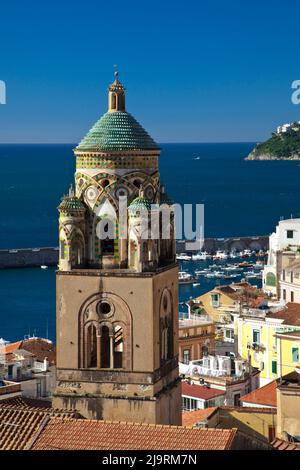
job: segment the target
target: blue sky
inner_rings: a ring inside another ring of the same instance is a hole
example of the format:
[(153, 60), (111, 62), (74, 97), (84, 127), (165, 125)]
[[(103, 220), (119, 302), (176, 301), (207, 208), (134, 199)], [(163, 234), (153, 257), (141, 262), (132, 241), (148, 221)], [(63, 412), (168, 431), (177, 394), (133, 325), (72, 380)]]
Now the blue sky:
[(120, 77), (127, 89), (127, 110), (135, 116), (158, 142), (202, 142), (257, 141), (267, 138), (278, 124), (300, 118), (300, 107), (291, 103), (291, 82), (300, 78), (299, 29), (300, 5), (293, 1), (242, 0), (205, 2), (198, 0), (183, 1), (171, 0), (55, 1), (20, 1), (6, 2), (0, 6), (0, 79), (7, 83), (7, 105), (0, 105), (0, 142), (50, 142), (78, 142), (95, 121), (107, 110), (107, 86), (113, 79), (113, 64), (119, 64)]

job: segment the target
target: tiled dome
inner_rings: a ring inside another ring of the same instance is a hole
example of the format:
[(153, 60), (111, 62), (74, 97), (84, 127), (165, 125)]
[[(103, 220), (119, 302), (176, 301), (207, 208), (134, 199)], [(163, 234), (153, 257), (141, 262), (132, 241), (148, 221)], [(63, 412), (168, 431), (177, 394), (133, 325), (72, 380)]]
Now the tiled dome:
[(136, 197), (129, 206), (128, 209), (130, 211), (141, 211), (145, 210), (150, 211), (152, 202), (148, 199), (143, 197)]
[(65, 197), (62, 201), (58, 207), (58, 210), (63, 213), (67, 214), (72, 213), (80, 213), (85, 211), (86, 209), (84, 205), (82, 203), (76, 196), (71, 196), (73, 197)]
[(101, 117), (83, 139), (77, 147), (76, 150), (88, 151), (119, 151), (142, 150), (158, 150), (158, 146), (141, 125), (137, 121), (133, 116), (125, 111), (116, 111), (114, 112), (108, 112)]

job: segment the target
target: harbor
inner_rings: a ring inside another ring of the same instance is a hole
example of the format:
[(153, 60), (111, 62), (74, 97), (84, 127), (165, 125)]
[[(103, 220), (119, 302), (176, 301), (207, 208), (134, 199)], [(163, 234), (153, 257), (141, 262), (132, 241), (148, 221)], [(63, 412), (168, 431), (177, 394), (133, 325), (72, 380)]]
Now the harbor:
[[(232, 246), (232, 256), (239, 252), (252, 253), (266, 252), (268, 249), (268, 237), (261, 236), (251, 237), (213, 238), (205, 239), (203, 246), (203, 252), (199, 253), (194, 251), (185, 253), (187, 245), (193, 243), (190, 241), (182, 240), (176, 242), (177, 261), (188, 260), (198, 261), (210, 258), (216, 259), (224, 257), (223, 253), (227, 253), (228, 247)], [(52, 247), (15, 248), (7, 249), (0, 249), (0, 269), (51, 266), (56, 266), (58, 262), (59, 247)]]

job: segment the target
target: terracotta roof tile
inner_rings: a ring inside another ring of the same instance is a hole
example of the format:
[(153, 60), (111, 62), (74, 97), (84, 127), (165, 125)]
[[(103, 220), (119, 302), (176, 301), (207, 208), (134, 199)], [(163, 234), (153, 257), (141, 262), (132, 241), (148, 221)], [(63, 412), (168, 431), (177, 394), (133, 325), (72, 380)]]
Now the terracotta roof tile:
[(283, 324), (295, 326), (300, 326), (300, 303), (287, 303), (285, 307), (281, 310), (277, 312), (273, 313), (268, 313), (266, 318), (279, 319), (285, 320), (281, 323)]
[(246, 404), (251, 403), (264, 406), (268, 406), (277, 407), (277, 403), (276, 390), (277, 384), (276, 379), (266, 385), (257, 389), (253, 391), (248, 394), (241, 397), (241, 402)]
[(47, 416), (45, 413), (36, 411), (29, 411), (22, 409), (16, 409), (9, 407), (0, 407), (0, 450), (22, 450), (37, 431)]
[(277, 438), (271, 442), (271, 444), (275, 450), (300, 450), (300, 443), (295, 443), (282, 440), (282, 439)]
[(230, 449), (236, 434), (236, 429), (223, 430), (219, 429), (195, 429), (179, 426), (156, 426), (156, 425), (124, 423), (102, 421), (67, 419), (51, 418), (32, 444), (29, 449), (36, 450), (148, 450), (224, 450)]
[(184, 381), (181, 383), (182, 389), (182, 395), (190, 396), (191, 397), (206, 400), (212, 399), (219, 396), (225, 395), (225, 391), (212, 388), (206, 386), (191, 384), (188, 383)]
[(7, 354), (11, 353), (20, 348), (22, 341), (18, 341), (18, 342), (8, 344), (3, 347), (1, 351), (2, 353), (3, 354)]
[(55, 344), (45, 339), (41, 338), (30, 338), (25, 340), (24, 340), (9, 344), (8, 344), (2, 348), (1, 353), (6, 355), (14, 353), (17, 350), (22, 350), (32, 354), (32, 355), (36, 357), (38, 361), (43, 362), (46, 356), (50, 365), (54, 365), (56, 362), (56, 348)]
[(79, 416), (77, 412), (65, 410), (57, 410), (43, 405), (41, 400), (32, 400), (19, 397), (0, 401), (0, 450), (21, 450), (25, 448), (33, 437), (50, 418), (52, 416), (57, 416), (62, 418), (67, 417), (77, 417)]
[(50, 401), (35, 399), (28, 398), (20, 396), (16, 397), (9, 398), (0, 401), (0, 407), (12, 407), (22, 409), (26, 409), (41, 410), (53, 408)]
[(55, 344), (45, 339), (39, 338), (29, 338), (29, 339), (22, 341), (20, 348), (32, 353), (36, 357), (38, 361), (43, 362), (46, 356), (50, 365), (54, 365), (56, 362), (56, 348)]
[(218, 409), (218, 407), (207, 407), (209, 408), (189, 412), (183, 413), (182, 418), (182, 422), (183, 426), (192, 426), (200, 422), (206, 421), (208, 419), (215, 414), (215, 413)]

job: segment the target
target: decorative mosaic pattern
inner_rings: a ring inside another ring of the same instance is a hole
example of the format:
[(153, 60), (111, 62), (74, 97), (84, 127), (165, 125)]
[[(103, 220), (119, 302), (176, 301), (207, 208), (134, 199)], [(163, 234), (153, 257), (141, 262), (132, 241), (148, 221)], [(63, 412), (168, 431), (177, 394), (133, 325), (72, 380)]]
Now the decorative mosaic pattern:
[(76, 169), (85, 168), (114, 169), (134, 168), (139, 169), (147, 169), (158, 168), (158, 162), (157, 157), (121, 157), (117, 156), (113, 158), (92, 156), (79, 156), (79, 154), (76, 158)]

